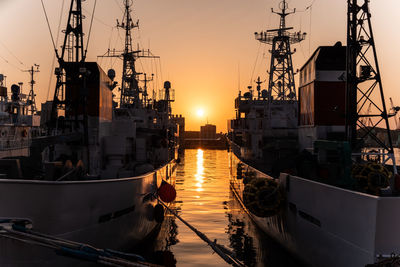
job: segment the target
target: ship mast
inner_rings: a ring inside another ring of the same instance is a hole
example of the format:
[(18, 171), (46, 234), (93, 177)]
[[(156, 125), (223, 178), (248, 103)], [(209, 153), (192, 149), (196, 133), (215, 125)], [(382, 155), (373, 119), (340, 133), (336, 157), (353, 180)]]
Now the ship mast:
[[(65, 81), (64, 80), (64, 71), (66, 62), (84, 62), (86, 57), (86, 53), (84, 51), (83, 40), (82, 11), (82, 6), (81, 4), (82, 0), (71, 0), (71, 3), (68, 18), (67, 26), (64, 31), (64, 39), (60, 55), (56, 49), (56, 56), (58, 60), (59, 67), (55, 69), (55, 74), (57, 77), (56, 88), (54, 93), (52, 109), (52, 119), (53, 121), (57, 119), (57, 111), (60, 109), (65, 109), (64, 92)], [(67, 60), (65, 58), (67, 53)]]
[(30, 85), (31, 85), (27, 101), (28, 105), (30, 105), (30, 109), (31, 115), (34, 115), (37, 111), (36, 103), (35, 99), (34, 86), (36, 82), (35, 83), (34, 77), (35, 73), (41, 72), (39, 70), (39, 65), (35, 64), (28, 70), (23, 71), (25, 72), (29, 72), (31, 78)]
[(132, 37), (131, 30), (139, 27), (138, 22), (134, 23), (132, 22), (131, 11), (131, 0), (125, 0), (125, 12), (123, 20), (121, 24), (117, 21), (117, 27), (125, 30), (125, 46), (124, 51), (122, 55), (123, 59), (123, 69), (121, 91), (120, 108), (131, 104), (138, 105), (140, 100), (139, 98), (140, 90), (138, 82), (138, 75), (141, 74), (136, 72), (135, 63), (136, 59), (135, 54), (141, 51), (133, 51), (132, 46)]
[[(394, 167), (394, 173), (397, 173), (396, 165), (389, 123), (389, 117), (395, 116), (397, 113), (388, 114), (385, 102), (383, 89), (371, 21), (371, 14), (369, 8), (369, 0), (362, 0), (360, 5), (358, 4), (359, 0), (348, 0), (347, 43), (347, 71), (346, 94), (346, 134), (347, 140), (351, 145), (353, 151), (353, 155), (360, 155), (362, 145), (359, 141), (369, 137), (375, 142), (374, 146), (383, 150), (382, 156), (384, 165), (389, 161)], [(386, 142), (377, 137), (378, 127), (382, 122), (384, 124), (383, 128), (385, 135)], [(366, 114), (361, 111), (367, 107), (372, 110)], [(366, 125), (365, 121), (374, 121), (372, 126)]]
[(143, 103), (146, 107), (148, 103), (148, 89), (147, 91), (148, 87), (147, 86), (148, 82), (150, 82), (154, 80), (154, 75), (153, 73), (151, 78), (147, 78), (147, 74), (145, 72), (144, 75), (144, 79), (142, 80), (138, 80), (144, 83), (143, 88), (143, 93), (142, 91), (143, 99)]
[[(138, 77), (144, 73), (137, 72), (135, 63), (138, 58), (160, 58), (157, 56), (152, 55), (150, 51), (137, 48), (137, 50), (133, 50), (133, 39), (132, 30), (139, 27), (139, 20), (134, 24), (131, 13), (132, 9), (132, 0), (124, 0), (124, 14), (121, 24), (117, 19), (117, 28), (122, 28), (125, 32), (124, 50), (122, 51), (109, 50), (103, 55), (98, 57), (115, 57), (123, 59), (123, 70), (122, 74), (120, 106), (121, 108), (134, 107), (142, 107), (147, 100), (147, 92), (141, 90), (139, 86), (140, 79)], [(149, 80), (145, 77), (146, 88)]]
[(284, 0), (280, 3), (280, 12), (275, 12), (273, 8), (271, 12), (280, 16), (280, 22), (279, 29), (273, 29), (258, 33), (256, 31), (255, 36), (256, 40), (267, 44), (272, 45), (269, 76), (268, 97), (270, 102), (273, 100), (297, 100), (296, 94), (292, 59), (292, 55), (295, 51), (295, 49), (292, 53), (290, 45), (298, 43), (304, 40), (306, 33), (297, 32), (295, 33), (288, 32), (294, 28), (292, 27), (286, 27), (286, 16), (296, 13), (296, 9), (289, 11), (287, 2)]

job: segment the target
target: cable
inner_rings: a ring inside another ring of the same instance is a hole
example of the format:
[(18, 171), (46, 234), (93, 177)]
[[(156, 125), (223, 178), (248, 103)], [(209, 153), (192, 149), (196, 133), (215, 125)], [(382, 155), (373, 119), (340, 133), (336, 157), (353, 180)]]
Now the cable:
[[(49, 81), (47, 93), (47, 97), (46, 100), (50, 99), (49, 98), (50, 89), (53, 77), (53, 72), (55, 63), (56, 53), (53, 57), (52, 66), (50, 70)], [(64, 10), (65, 0), (63, 0), (61, 8), (59, 22), (57, 32), (56, 43), (58, 44), (60, 32), (61, 25), (63, 12)]]
[(161, 58), (158, 58), (159, 62), (160, 71), (161, 81), (161, 89), (162, 87), (162, 83), (164, 79), (163, 78), (162, 67)]
[(0, 43), (9, 53), (11, 55), (17, 60), (19, 64), (24, 65), (26, 65), (17, 57), (16, 56), (9, 48), (8, 50), (8, 48), (4, 43), (0, 41)]
[[(310, 17), (309, 32), (309, 56), (311, 53), (311, 42), (312, 26), (312, 4), (310, 7)], [(315, 0), (313, 2), (314, 4)]]
[(4, 60), (6, 63), (15, 68), (21, 71), (24, 71), (22, 69), (15, 65), (9, 62), (7, 59), (0, 55), (0, 58)]
[(250, 80), (250, 84), (248, 85), (251, 85), (253, 80), (254, 74), (257, 64), (259, 56), (259, 54), (261, 46), (261, 42), (259, 42), (259, 46), (257, 52), (255, 63), (253, 68)]
[(114, 1), (121, 11), (124, 12), (123, 8), (121, 8), (120, 4), (116, 1), (118, 0), (114, 0)]
[[(98, 17), (94, 16), (94, 20), (95, 20), (100, 23), (104, 25), (105, 26), (110, 27), (108, 28), (112, 28), (114, 27), (110, 25), (99, 19)], [(91, 12), (86, 9), (87, 8), (82, 7), (82, 11), (83, 9), (86, 13), (91, 15)]]
[(91, 23), (90, 24), (88, 37), (85, 51), (84, 59), (85, 59), (87, 55), (87, 51), (90, 39), (91, 33), (93, 22), (95, 11), (97, 3), (97, 0), (95, 0), (94, 7), (93, 5), (93, 10), (91, 19)]
[(50, 25), (46, 10), (44, 5), (43, 0), (41, 0), (41, 2), (45, 16), (47, 23), (50, 34), (54, 49), (56, 53), (56, 54), (58, 58), (58, 54), (55, 42), (53, 36)]

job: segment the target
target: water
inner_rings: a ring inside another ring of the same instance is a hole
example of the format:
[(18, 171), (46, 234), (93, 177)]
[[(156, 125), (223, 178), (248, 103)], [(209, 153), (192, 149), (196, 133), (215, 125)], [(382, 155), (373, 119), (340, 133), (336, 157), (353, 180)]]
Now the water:
[[(229, 180), (228, 153), (223, 150), (186, 150), (184, 157), (176, 172), (176, 180), (177, 198), (174, 207), (182, 217), (196, 228), (205, 234), (212, 240), (217, 239), (218, 243), (223, 245), (235, 251), (239, 259), (245, 262), (246, 266), (299, 266), (298, 262), (293, 259), (278, 245), (257, 229), (251, 220), (241, 209), (230, 190)], [(181, 222), (170, 214), (165, 220), (153, 246), (153, 260), (158, 263), (163, 263), (169, 266), (229, 266), (198, 237)]]

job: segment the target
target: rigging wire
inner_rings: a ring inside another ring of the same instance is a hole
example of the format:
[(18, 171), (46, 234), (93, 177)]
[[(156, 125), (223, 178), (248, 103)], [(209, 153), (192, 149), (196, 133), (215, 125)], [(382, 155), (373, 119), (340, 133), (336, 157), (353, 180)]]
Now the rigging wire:
[[(304, 52), (304, 49), (302, 45), (302, 42), (299, 43), (301, 50), (302, 54), (305, 60), (306, 56)], [(299, 21), (300, 27), (300, 32), (302, 29), (303, 16), (301, 14), (300, 19), (300, 23)]]
[(0, 54), (0, 58), (4, 60), (6, 63), (22, 72), (23, 70), (17, 66), (10, 62), (8, 61), (10, 60), (8, 60), (2, 56)]
[(118, 0), (114, 0), (114, 1), (121, 11), (124, 12), (124, 10), (117, 1)]
[(309, 50), (308, 52), (310, 56), (311, 52), (311, 41), (312, 25), (312, 8), (316, 0), (313, 0), (304, 10), (296, 11), (299, 12), (305, 12), (309, 11), (310, 12), (309, 27), (309, 31), (308, 36), (309, 34), (308, 42), (309, 40), (308, 47), (309, 45), (308, 49)]
[(164, 79), (163, 80), (163, 76), (162, 67), (161, 58), (160, 57), (158, 58), (159, 62), (160, 73), (161, 79), (161, 86), (162, 88), (162, 83)]
[(19, 64), (24, 65), (25, 65), (10, 49), (1, 41), (0, 40), (0, 44), (7, 50), (9, 54), (15, 58), (18, 62)]
[(56, 46), (53, 35), (51, 29), (47, 13), (45, 7), (43, 0), (41, 0), (41, 2), (43, 9), (46, 20), (50, 34), (54, 50), (55, 50), (57, 56), (58, 58), (58, 54)]
[(252, 85), (255, 71), (258, 61), (260, 49), (261, 47), (261, 42), (259, 42), (259, 44), (258, 48), (255, 62), (253, 68), (251, 76), (249, 85)]
[(240, 61), (238, 61), (238, 91), (240, 92), (241, 85), (240, 84)]
[[(50, 71), (48, 87), (46, 100), (50, 99), (49, 98), (50, 90), (53, 77), (53, 71), (55, 63), (56, 55), (57, 54), (54, 54), (52, 64)], [(60, 13), (59, 22), (57, 31), (56, 44), (58, 44), (60, 32), (61, 32), (61, 24), (64, 10), (65, 0), (63, 0)]]
[(113, 28), (112, 26), (111, 31), (108, 44), (108, 52), (111, 48), (111, 43), (113, 35), (114, 27)]
[[(309, 31), (309, 56), (311, 53), (311, 38), (312, 34), (311, 36), (312, 32), (312, 5), (310, 5), (310, 16)], [(312, 4), (316, 1), (314, 0)]]
[[(100, 19), (96, 16), (94, 16), (94, 20), (95, 20), (100, 23), (107, 27), (112, 28), (114, 27), (110, 25)], [(83, 9), (87, 14), (92, 15), (92, 13), (86, 9), (87, 8), (82, 7), (82, 11)]]
[(87, 52), (88, 48), (91, 35), (92, 28), (94, 16), (96, 8), (97, 2), (97, 0), (95, 0), (93, 8), (91, 20), (89, 29), (89, 33), (88, 35), (86, 47), (85, 52), (84, 59), (86, 58), (87, 54)]
[[(268, 62), (268, 58), (266, 53), (267, 46), (266, 44), (262, 44), (263, 47), (262, 60), (266, 60), (264, 61)], [(259, 64), (257, 69), (257, 73), (263, 72), (267, 72), (267, 70), (262, 69), (263, 67), (267, 68), (268, 64)]]

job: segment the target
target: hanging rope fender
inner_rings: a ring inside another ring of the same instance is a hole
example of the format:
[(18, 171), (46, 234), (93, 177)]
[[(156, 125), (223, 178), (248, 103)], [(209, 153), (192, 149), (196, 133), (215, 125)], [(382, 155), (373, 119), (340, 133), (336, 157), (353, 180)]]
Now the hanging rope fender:
[(217, 240), (212, 241), (204, 234), (187, 222), (173, 210), (160, 199), (158, 198), (160, 204), (164, 206), (165, 208), (166, 209), (183, 223), (191, 230), (211, 247), (215, 253), (219, 255), (224, 261), (231, 265), (235, 267), (245, 267), (245, 265), (235, 258), (235, 254), (223, 245), (217, 244)]

